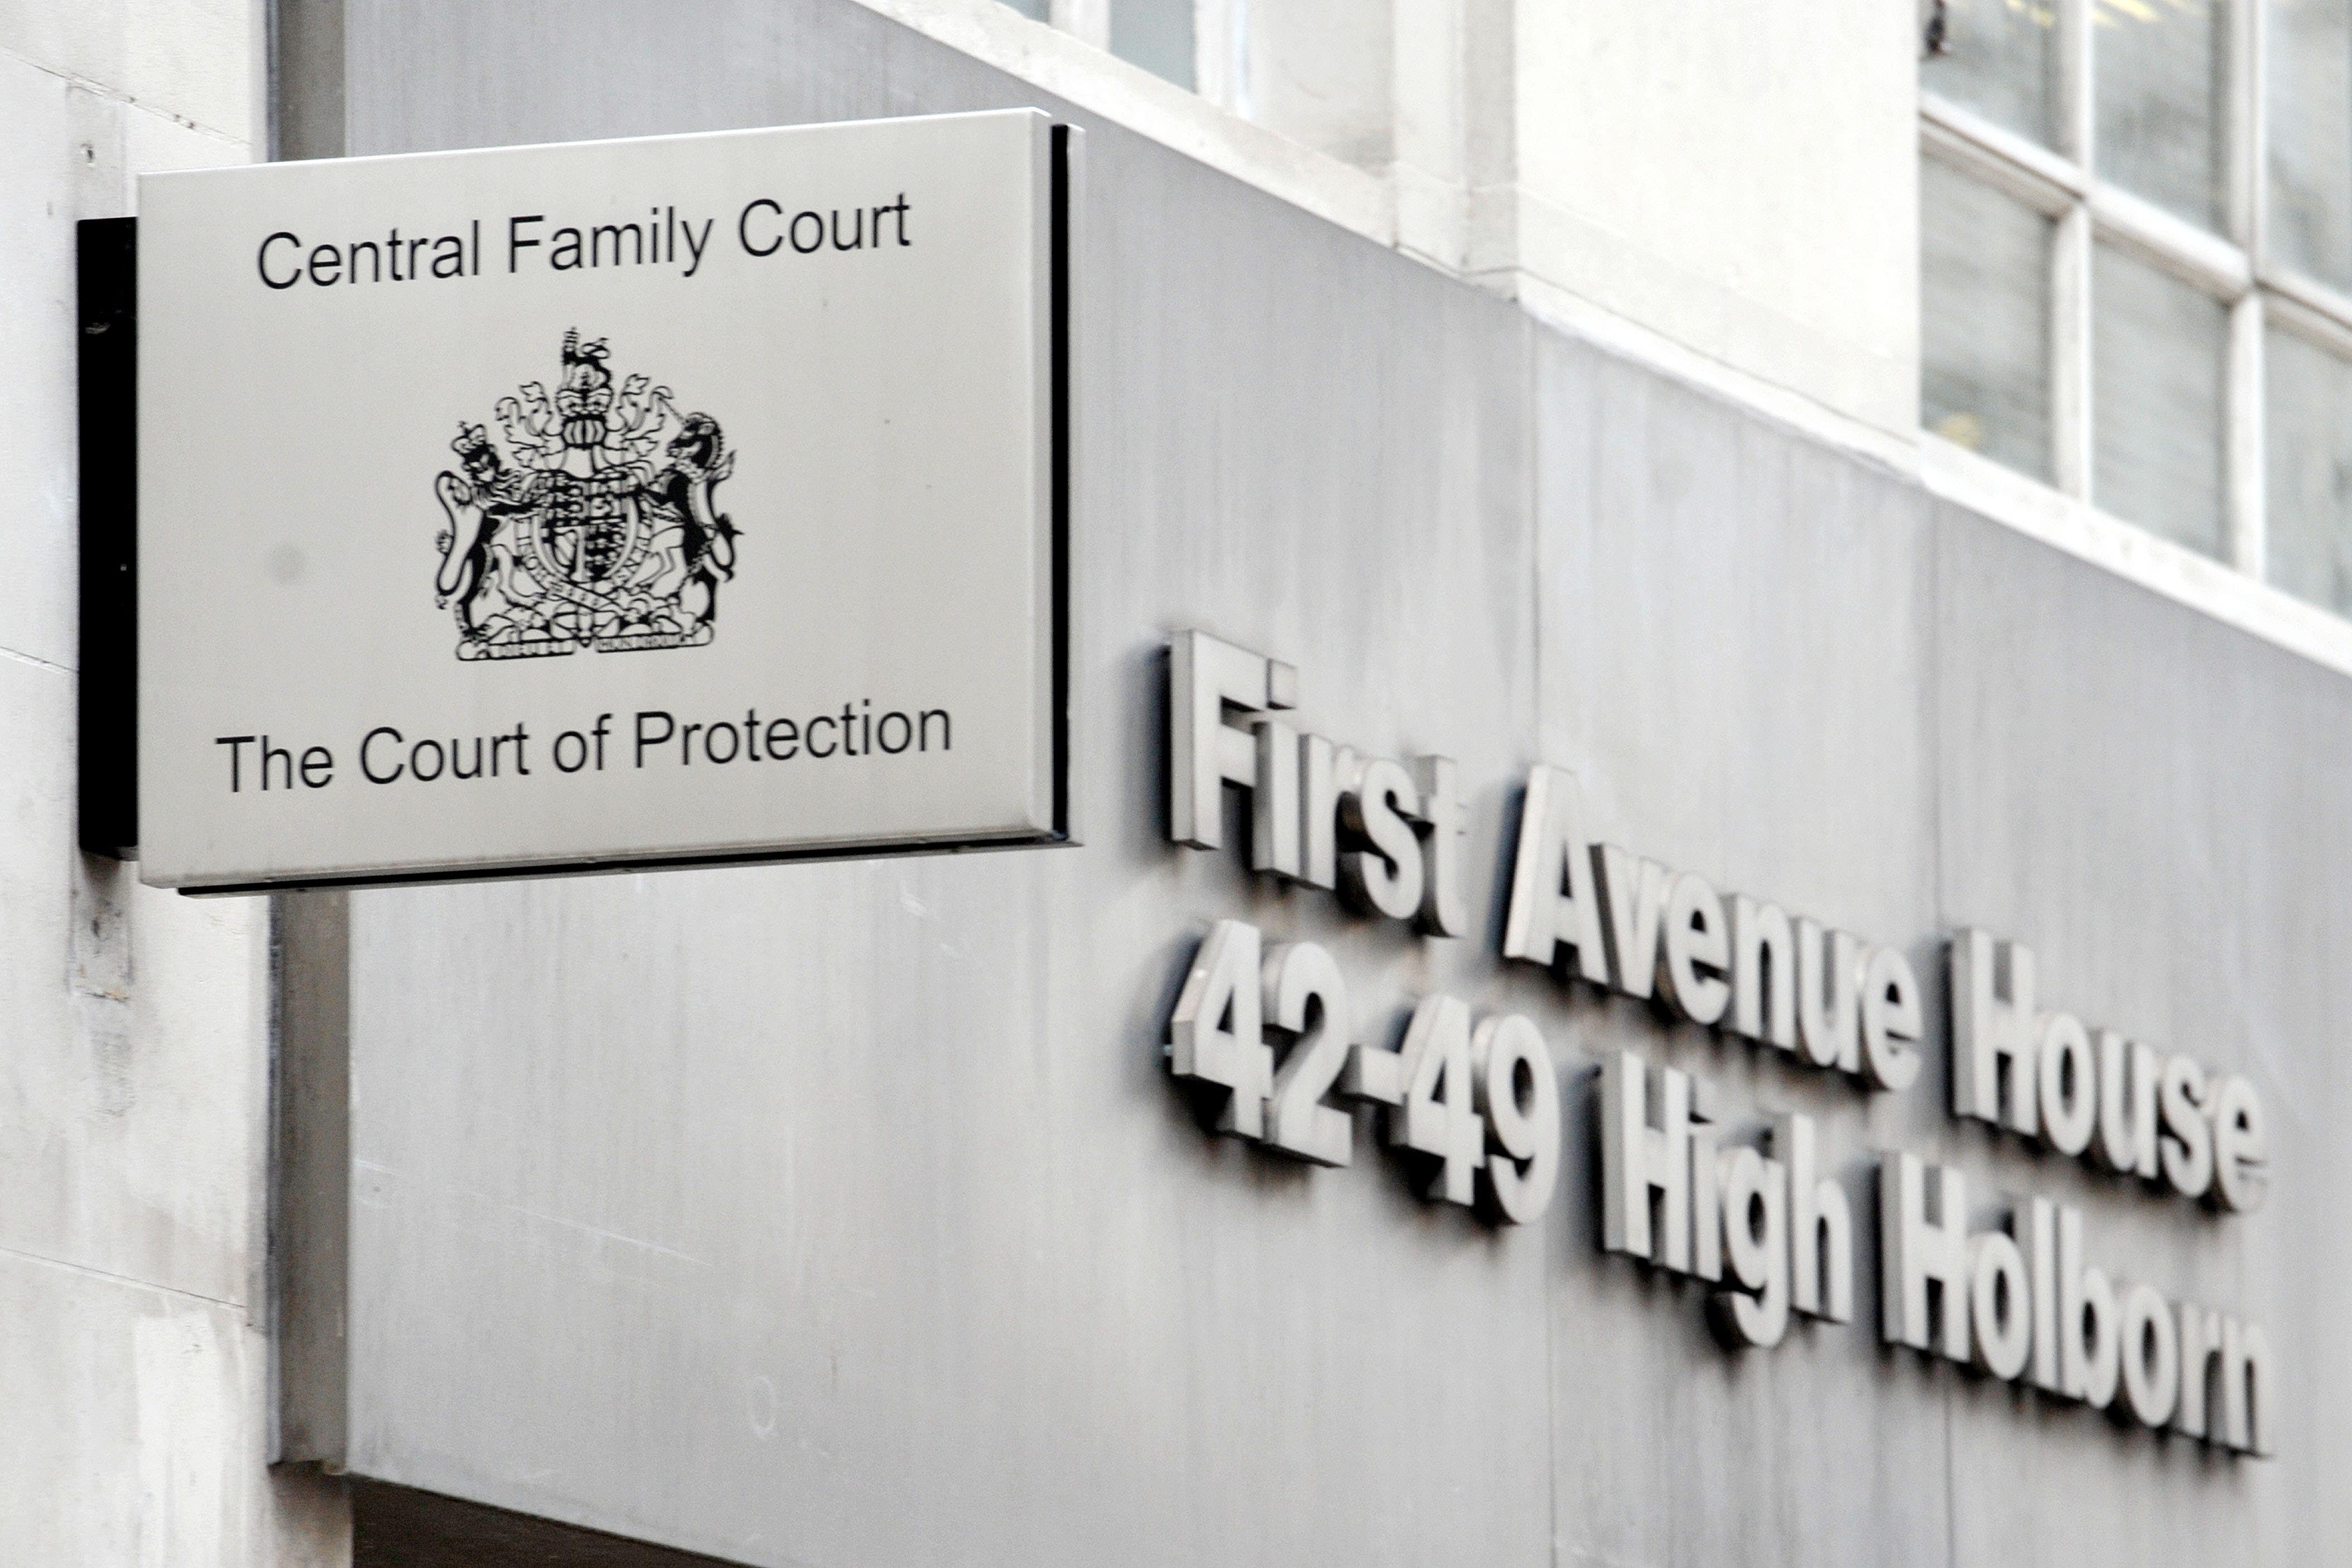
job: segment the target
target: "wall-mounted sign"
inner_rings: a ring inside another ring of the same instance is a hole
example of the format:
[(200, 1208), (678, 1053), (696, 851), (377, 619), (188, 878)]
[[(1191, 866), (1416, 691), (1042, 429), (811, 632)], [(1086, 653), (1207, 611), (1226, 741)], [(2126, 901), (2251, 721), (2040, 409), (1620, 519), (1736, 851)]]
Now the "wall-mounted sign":
[(142, 181), (139, 248), (139, 760), (142, 874), (155, 885), (220, 888), (1066, 840), (1066, 135), (1032, 110), (929, 119), (176, 173)]

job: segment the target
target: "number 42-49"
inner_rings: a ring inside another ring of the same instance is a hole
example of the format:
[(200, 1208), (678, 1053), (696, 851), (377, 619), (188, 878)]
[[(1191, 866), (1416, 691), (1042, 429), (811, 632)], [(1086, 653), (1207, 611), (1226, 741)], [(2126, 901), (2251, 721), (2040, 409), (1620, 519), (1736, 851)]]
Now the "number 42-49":
[(1556, 1186), (1560, 1145), (1559, 1085), (1546, 1043), (1533, 1023), (1514, 1013), (1473, 1023), (1465, 1003), (1433, 994), (1416, 1006), (1397, 1051), (1358, 1040), (1345, 981), (1328, 950), (1310, 941), (1265, 947), (1256, 926), (1227, 918), (1217, 923), (1193, 958), (1171, 1020), (1168, 1056), (1174, 1075), (1227, 1091), (1217, 1128), (1304, 1160), (1334, 1166), (1350, 1163), (1355, 1102), (1385, 1106), (1388, 1142), (1424, 1158), (1431, 1199), (1485, 1207), (1506, 1222), (1528, 1223), (1544, 1213)]

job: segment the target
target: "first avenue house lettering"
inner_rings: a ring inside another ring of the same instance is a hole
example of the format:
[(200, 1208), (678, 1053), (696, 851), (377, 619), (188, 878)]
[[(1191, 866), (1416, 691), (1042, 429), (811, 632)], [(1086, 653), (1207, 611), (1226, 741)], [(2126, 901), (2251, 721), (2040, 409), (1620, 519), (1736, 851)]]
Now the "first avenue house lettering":
[[(1987, 1375), (2244, 1455), (2272, 1452), (2282, 1376), (2262, 1327), (2095, 1263), (2083, 1210), (2034, 1193), (2003, 1199), (1990, 1223), (1963, 1168), (1884, 1148), (1870, 1161), (1876, 1215), (1858, 1211), (1819, 1118), (1794, 1113), (1739, 1114), (1709, 1081), (1613, 1044), (1600, 1051), (1594, 1105), (1601, 1249), (1699, 1285), (1707, 1321), (1727, 1347), (1779, 1345), (1796, 1322), (1855, 1322), (1857, 1228), (1876, 1225), (1878, 1328), (1885, 1343), (1968, 1364)], [(1486, 1016), (1442, 992), (1418, 998), (1393, 1045), (1360, 1026), (1388, 1010), (1360, 998), (1322, 944), (1270, 940), (1254, 923), (1218, 919), (1191, 957), (1169, 1024), (1166, 1061), (1215, 1131), (1320, 1166), (1349, 1166), (1361, 1107), (1428, 1197), (1510, 1226), (1540, 1219), (1559, 1184), (1562, 1101), (1551, 1046), (1524, 1015)], [(1537, 764), (1520, 797), (1498, 956), (1649, 1004), (1669, 1020), (1727, 1035), (1870, 1093), (1904, 1094), (1921, 1082), (1927, 1007), (1908, 955), (1589, 837), (1575, 775)], [(1350, 909), (1444, 939), (1470, 934), (1464, 857), (1468, 794), (1451, 759), (1370, 758), (1298, 727), (1296, 668), (1192, 630), (1169, 650), (1170, 838), (1198, 850), (1223, 846), (1225, 789), (1247, 795), (1249, 865), (1280, 883), (1334, 891)], [(2256, 1209), (2270, 1182), (2264, 1114), (2252, 1082), (2038, 1008), (2033, 956), (2023, 946), (1964, 928), (1947, 946), (1954, 1011), (1950, 1114), (2002, 1127), (2223, 1215)]]

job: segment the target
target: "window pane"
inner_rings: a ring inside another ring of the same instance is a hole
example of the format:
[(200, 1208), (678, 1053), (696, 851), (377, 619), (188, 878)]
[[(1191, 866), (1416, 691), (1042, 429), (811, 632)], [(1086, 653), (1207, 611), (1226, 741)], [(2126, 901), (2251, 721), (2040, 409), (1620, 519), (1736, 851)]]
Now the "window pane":
[(1922, 423), (1932, 432), (2035, 477), (2049, 478), (2051, 466), (2050, 352), (2052, 223), (2032, 210), (1933, 161), (1922, 161)]
[(2223, 553), (2223, 473), (2227, 310), (2217, 300), (2151, 267), (2101, 245), (2095, 255), (2093, 286), (2094, 502), (2102, 508), (2190, 548), (2219, 557)]
[(1195, 84), (1194, 0), (1110, 0), (1109, 46), (1112, 52), (1183, 88), (1192, 89)]
[(2096, 173), (2218, 233), (2224, 215), (2221, 114), (2228, 8), (2226, 0), (2095, 0), (2093, 67), (2097, 101)]
[(2343, 613), (2352, 613), (2352, 364), (2289, 334), (2273, 330), (2266, 335), (2267, 426), (2267, 577), (2292, 593)]
[(2352, 290), (2352, 0), (2271, 0), (2268, 71), (2270, 242), (2278, 260)]
[(1940, 37), (1932, 36), (1920, 71), (1924, 89), (1963, 105), (2045, 146), (2053, 145), (2057, 0), (1946, 0)]

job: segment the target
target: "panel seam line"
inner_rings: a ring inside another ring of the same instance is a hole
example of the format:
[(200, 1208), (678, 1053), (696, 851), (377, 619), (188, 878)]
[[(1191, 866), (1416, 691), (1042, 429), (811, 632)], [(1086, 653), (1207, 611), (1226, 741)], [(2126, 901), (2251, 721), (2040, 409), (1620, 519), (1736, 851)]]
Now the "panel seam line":
[(0, 1254), (89, 1278), (171, 1296), (205, 1302), (241, 1313), (248, 1312), (247, 1303), (135, 1277), (18, 1248), (0, 1245)]

